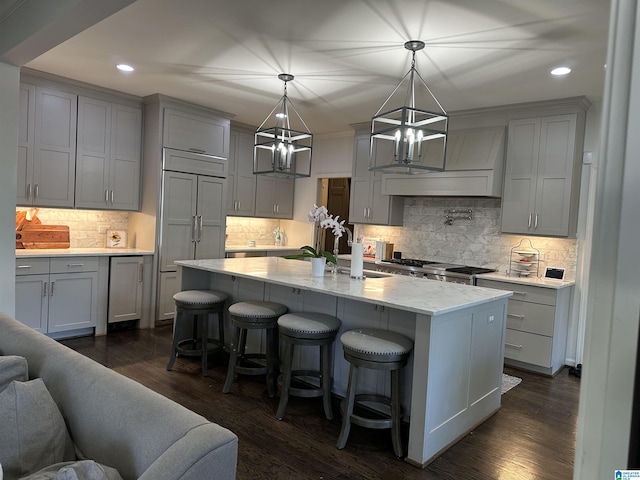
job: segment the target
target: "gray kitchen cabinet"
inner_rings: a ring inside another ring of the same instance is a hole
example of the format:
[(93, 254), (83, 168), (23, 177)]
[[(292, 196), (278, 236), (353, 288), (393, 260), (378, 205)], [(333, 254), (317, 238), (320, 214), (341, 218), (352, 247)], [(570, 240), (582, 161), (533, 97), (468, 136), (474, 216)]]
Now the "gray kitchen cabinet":
[(230, 132), (229, 165), (229, 170), (227, 178), (228, 187), (227, 204), (227, 215), (251, 217), (255, 216), (255, 204), (257, 176), (253, 174), (253, 150), (254, 138), (253, 133), (246, 132), (232, 127)]
[(257, 217), (292, 219), (293, 215), (294, 185), (294, 179), (273, 177), (264, 175), (257, 175), (256, 188), (255, 213)]
[(229, 152), (229, 119), (206, 117), (192, 113), (175, 109), (165, 108), (164, 113), (163, 136), (163, 147), (220, 157), (227, 159)]
[(18, 166), (17, 191), (17, 204), (23, 206), (62, 207), (73, 207), (74, 201), (76, 146), (77, 95), (22, 83), (20, 93)]
[(577, 224), (583, 136), (584, 132), (584, 117), (576, 114), (561, 115), (512, 120), (509, 125), (502, 209), (501, 229), (503, 233), (526, 234), (552, 236), (575, 236)]
[(134, 320), (140, 320), (142, 317), (142, 302), (144, 281), (143, 260), (143, 256), (112, 256), (110, 260), (109, 295), (107, 323), (113, 323)]
[(504, 363), (549, 375), (555, 375), (565, 364), (566, 344), (572, 286), (557, 289), (477, 278), (477, 286), (513, 291), (513, 295), (508, 301)]
[(142, 134), (142, 109), (81, 96), (78, 101), (77, 162), (76, 170), (75, 201), (76, 208), (112, 210), (139, 210), (140, 204), (141, 138)]
[(55, 257), (51, 258), (34, 258), (16, 259), (16, 318), (27, 325), (44, 333), (54, 334), (91, 328), (96, 326), (98, 314), (98, 259), (94, 257)]
[[(403, 197), (395, 197), (382, 194), (382, 174), (368, 170), (370, 149), (370, 138), (369, 133), (358, 132), (355, 137), (353, 166), (351, 184), (349, 216), (349, 223), (385, 225), (402, 225), (403, 218), (404, 201)], [(376, 153), (382, 155), (384, 151)]]

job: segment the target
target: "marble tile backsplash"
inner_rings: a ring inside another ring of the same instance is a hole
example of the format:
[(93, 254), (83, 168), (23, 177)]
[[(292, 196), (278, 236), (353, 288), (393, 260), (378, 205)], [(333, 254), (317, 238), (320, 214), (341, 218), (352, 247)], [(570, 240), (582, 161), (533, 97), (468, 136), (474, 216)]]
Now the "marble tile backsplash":
[[(405, 199), (403, 227), (361, 226), (359, 232), (366, 238), (383, 240), (394, 244), (394, 250), (402, 252), (403, 258), (417, 258), (492, 268), (504, 273), (509, 267), (511, 249), (525, 238), (531, 240), (533, 247), (539, 249), (541, 253), (540, 269), (543, 274), (545, 266), (562, 267), (566, 269), (566, 278), (575, 278), (577, 259), (577, 241), (573, 239), (563, 239), (543, 237), (500, 234), (500, 199), (456, 197), (448, 198), (414, 197)], [(473, 209), (472, 220), (456, 216), (451, 225), (445, 224), (445, 213), (447, 209), (465, 210)], [(530, 247), (525, 239), (523, 246)]]
[[(277, 219), (253, 218), (243, 217), (227, 217), (226, 234), (227, 234), (226, 245), (247, 245), (250, 240), (255, 240), (256, 245), (274, 245), (275, 236), (273, 232), (276, 228), (280, 228), (280, 221)], [(284, 240), (283, 246), (287, 244), (285, 236)]]
[[(100, 248), (105, 247), (106, 241), (106, 229), (128, 229), (128, 212), (82, 210), (68, 209), (55, 209), (41, 208), (37, 210), (37, 217), (42, 224), (59, 225), (68, 225), (70, 233), (70, 248)], [(27, 210), (26, 208), (16, 208), (16, 211)]]

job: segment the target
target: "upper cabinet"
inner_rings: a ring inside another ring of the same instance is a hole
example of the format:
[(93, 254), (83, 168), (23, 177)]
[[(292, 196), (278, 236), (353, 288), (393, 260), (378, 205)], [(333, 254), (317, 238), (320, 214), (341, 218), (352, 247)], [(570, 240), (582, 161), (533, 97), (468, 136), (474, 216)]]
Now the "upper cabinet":
[(258, 175), (256, 181), (256, 188), (255, 211), (257, 217), (289, 219), (293, 218), (294, 179), (290, 178), (281, 178), (262, 175)]
[(566, 237), (576, 235), (584, 124), (584, 115), (566, 114), (511, 120), (509, 125), (502, 211), (502, 232), (507, 233)]
[(229, 170), (227, 178), (228, 189), (227, 190), (227, 215), (234, 216), (242, 216), (251, 217), (255, 216), (255, 201), (257, 176), (253, 174), (253, 153), (254, 137), (253, 133), (246, 132), (242, 130), (232, 128), (230, 132), (229, 153)]
[(75, 207), (79, 208), (113, 210), (138, 210), (140, 206), (141, 133), (142, 129), (142, 109), (80, 96), (78, 102), (78, 115), (76, 189)]
[(17, 204), (24, 206), (61, 207), (74, 207), (74, 197), (76, 144), (77, 95), (22, 83), (20, 91), (19, 132), (17, 193)]
[[(382, 188), (383, 175), (377, 172), (368, 171), (370, 144), (370, 138), (369, 133), (360, 132), (355, 135), (354, 154), (350, 198), (349, 223), (385, 225), (402, 225), (404, 204), (404, 198), (383, 195)], [(376, 152), (382, 155), (383, 152)]]
[(164, 115), (163, 147), (165, 147), (224, 158), (228, 158), (229, 152), (229, 119), (218, 119), (206, 117), (173, 109), (165, 108)]

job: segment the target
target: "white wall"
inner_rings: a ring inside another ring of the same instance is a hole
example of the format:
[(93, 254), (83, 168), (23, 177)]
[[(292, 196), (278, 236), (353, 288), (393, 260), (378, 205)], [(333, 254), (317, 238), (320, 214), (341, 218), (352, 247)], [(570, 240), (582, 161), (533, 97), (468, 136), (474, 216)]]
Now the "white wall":
[(0, 261), (0, 310), (12, 316), (15, 314), (15, 229), (10, 227), (15, 224), (15, 213), (17, 166), (18, 112), (20, 72), (18, 67), (0, 63), (0, 126), (0, 198)]

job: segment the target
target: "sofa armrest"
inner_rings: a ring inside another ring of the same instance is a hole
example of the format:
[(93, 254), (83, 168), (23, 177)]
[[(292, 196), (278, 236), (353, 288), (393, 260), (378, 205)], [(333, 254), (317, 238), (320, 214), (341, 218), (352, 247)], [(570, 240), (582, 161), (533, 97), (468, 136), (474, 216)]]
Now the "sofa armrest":
[(168, 449), (140, 476), (138, 480), (156, 480), (160, 478), (170, 480), (200, 480), (206, 478), (211, 478), (213, 471), (216, 480), (234, 480), (236, 475), (237, 455), (237, 446), (238, 440), (235, 434), (219, 426), (213, 424), (198, 426), (190, 431)]

